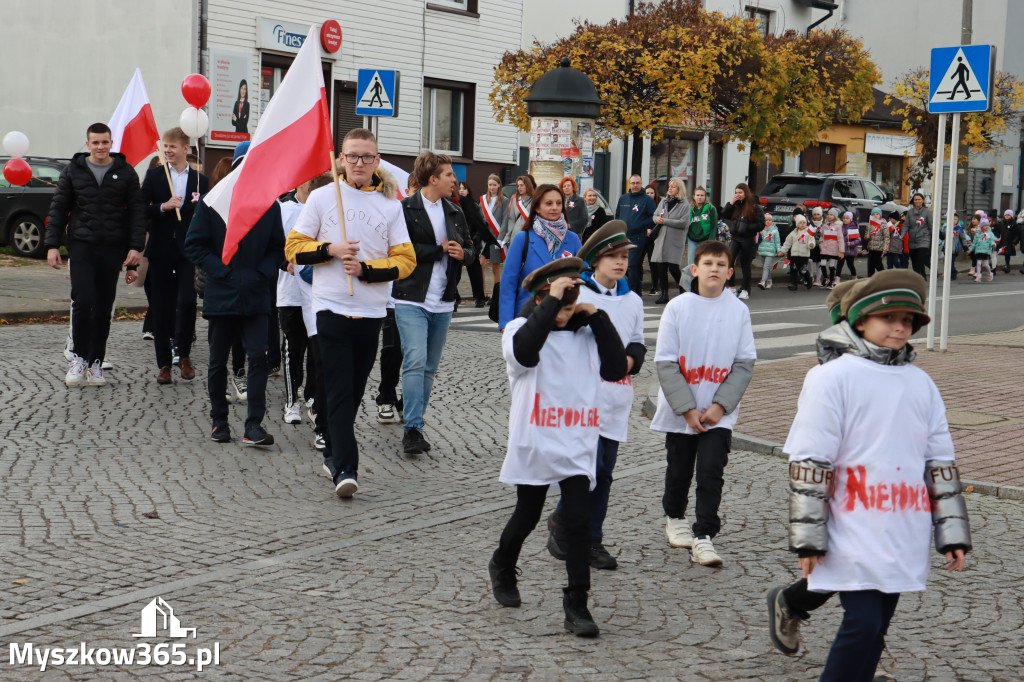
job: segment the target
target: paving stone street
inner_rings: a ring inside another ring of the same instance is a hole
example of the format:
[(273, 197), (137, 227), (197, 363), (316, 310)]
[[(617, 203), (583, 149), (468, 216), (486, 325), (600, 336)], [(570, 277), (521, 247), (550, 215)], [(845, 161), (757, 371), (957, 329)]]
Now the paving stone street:
[[(357, 427), (361, 450), (360, 491), (353, 500), (339, 500), (322, 473), (309, 426), (282, 423), (283, 378), (271, 377), (266, 425), (278, 442), (268, 449), (244, 448), (239, 444), (245, 406), (232, 405), (231, 426), (237, 441), (222, 446), (209, 440), (204, 322), (193, 357), (200, 377), (158, 388), (150, 342), (140, 340), (141, 322), (115, 322), (107, 357), (116, 364), (107, 387), (64, 387), (63, 325), (16, 325), (0, 329), (0, 470), (2, 477), (0, 629), (3, 647), (129, 647), (173, 641), (166, 638), (139, 638), (140, 610), (158, 596), (172, 606), (183, 627), (198, 629), (186, 648), (219, 646), (219, 662), (198, 673), (193, 665), (55, 665), (44, 670), (0, 657), (0, 679), (222, 679), (226, 680), (385, 679), (545, 680), (549, 679), (814, 680), (819, 673), (842, 612), (837, 601), (824, 606), (803, 628), (804, 642), (795, 658), (776, 653), (767, 638), (765, 592), (797, 576), (796, 560), (786, 549), (786, 464), (778, 457), (739, 451), (731, 455), (722, 507), (724, 524), (715, 544), (726, 564), (719, 570), (692, 564), (687, 551), (668, 547), (662, 526), (663, 444), (639, 412), (645, 393), (638, 389), (629, 442), (620, 451), (605, 541), (620, 562), (617, 572), (593, 572), (592, 611), (602, 631), (598, 640), (580, 640), (562, 630), (561, 590), (565, 568), (545, 551), (543, 528), (529, 538), (521, 558), (523, 607), (505, 610), (491, 596), (486, 565), (516, 497), (496, 480), (506, 445), (509, 394), (498, 333), (451, 331), (426, 417), (431, 454), (401, 455), (401, 427), (377, 425), (372, 398), (378, 380), (375, 368)], [(1024, 502), (968, 493), (975, 545), (964, 574), (948, 574), (934, 553), (928, 591), (902, 597), (881, 663), (900, 680), (1021, 680), (1024, 669), (1024, 614), (1020, 587), (1024, 578)], [(635, 381), (638, 387), (654, 382), (652, 362)]]

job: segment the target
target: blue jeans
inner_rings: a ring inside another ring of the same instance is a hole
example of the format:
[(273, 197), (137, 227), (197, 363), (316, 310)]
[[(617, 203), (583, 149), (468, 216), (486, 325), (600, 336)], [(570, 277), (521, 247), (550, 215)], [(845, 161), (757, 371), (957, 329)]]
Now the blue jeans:
[[(598, 440), (596, 468), (596, 484), (594, 490), (590, 491), (589, 499), (590, 515), (590, 536), (591, 542), (599, 542), (603, 537), (603, 524), (607, 514), (610, 489), (613, 478), (612, 474), (617, 460), (617, 454), (620, 443), (602, 436)], [(556, 511), (559, 517), (563, 517), (562, 512), (562, 499), (558, 503)]]
[(687, 236), (686, 241), (687, 245), (685, 267), (683, 268), (684, 288), (686, 291), (690, 291), (690, 284), (693, 278), (689, 266), (695, 264), (695, 252), (702, 242), (690, 240)]
[(647, 236), (645, 232), (641, 231), (627, 234), (630, 241), (636, 248), (629, 250), (627, 276), (627, 280), (631, 290), (637, 294), (642, 296), (643, 273), (643, 260), (646, 254), (645, 249)]
[(845, 612), (842, 622), (828, 655), (825, 667), (819, 679), (823, 682), (870, 682), (873, 678), (883, 650), (885, 636), (900, 597), (900, 593), (885, 593), (875, 590), (839, 592), (839, 597)]
[(400, 333), (403, 357), (402, 385), (404, 408), (405, 430), (415, 429), (422, 432), (424, 411), (430, 396), (435, 375), (438, 367), (453, 313), (432, 313), (416, 305), (399, 303), (395, 307), (395, 319)]

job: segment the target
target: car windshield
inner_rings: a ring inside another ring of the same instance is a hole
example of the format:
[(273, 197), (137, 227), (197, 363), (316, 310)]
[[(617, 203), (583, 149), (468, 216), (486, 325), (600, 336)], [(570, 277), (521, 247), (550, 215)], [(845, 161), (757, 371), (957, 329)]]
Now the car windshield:
[(770, 180), (758, 194), (763, 197), (806, 198), (810, 197), (817, 198), (821, 192), (822, 180), (815, 178), (797, 178), (777, 177)]

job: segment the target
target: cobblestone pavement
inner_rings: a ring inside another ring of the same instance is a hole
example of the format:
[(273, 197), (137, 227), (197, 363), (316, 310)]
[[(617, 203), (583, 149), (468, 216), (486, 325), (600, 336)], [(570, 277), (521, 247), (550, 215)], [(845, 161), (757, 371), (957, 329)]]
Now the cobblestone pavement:
[[(279, 444), (264, 450), (210, 442), (204, 380), (157, 387), (150, 343), (139, 340), (140, 323), (114, 323), (109, 357), (117, 364), (108, 387), (70, 390), (63, 385), (62, 326), (16, 326), (0, 330), (0, 450), (4, 506), (0, 521), (3, 591), (0, 600), (0, 645), (121, 647), (183, 640), (190, 647), (220, 645), (220, 663), (198, 674), (192, 667), (60, 666), (41, 672), (0, 657), (1, 679), (500, 679), (810, 680), (820, 671), (841, 613), (837, 604), (828, 604), (805, 627), (801, 654), (790, 659), (774, 651), (766, 636), (764, 594), (769, 586), (793, 580), (796, 562), (785, 548), (785, 463), (774, 457), (736, 451), (727, 470), (723, 532), (715, 542), (726, 563), (720, 570), (691, 565), (686, 551), (670, 549), (661, 529), (662, 443), (635, 409), (631, 442), (621, 450), (605, 537), (621, 569), (593, 574), (592, 609), (603, 635), (590, 642), (563, 632), (560, 598), (565, 569), (547, 554), (541, 531), (528, 540), (521, 559), (523, 608), (503, 610), (490, 595), (486, 563), (514, 503), (514, 492), (496, 482), (506, 438), (508, 390), (496, 334), (452, 331), (427, 415), (426, 435), (434, 447), (429, 456), (400, 456), (401, 428), (376, 424), (369, 398), (356, 431), (362, 445), (362, 489), (352, 501), (338, 500), (320, 470), (308, 426), (282, 423), (283, 380), (272, 377), (267, 425)], [(1024, 574), (1024, 503), (968, 494), (976, 545), (965, 574), (947, 575), (935, 554), (929, 591), (903, 597), (882, 662), (902, 680), (1019, 680), (1023, 669), (1024, 629), (1020, 587)], [(172, 605), (183, 626), (198, 628), (195, 640), (139, 639), (140, 609), (158, 595)], [(240, 433), (245, 407), (232, 406), (232, 430)], [(206, 354), (201, 340), (192, 356), (204, 377)], [(637, 385), (653, 380), (649, 365)]]

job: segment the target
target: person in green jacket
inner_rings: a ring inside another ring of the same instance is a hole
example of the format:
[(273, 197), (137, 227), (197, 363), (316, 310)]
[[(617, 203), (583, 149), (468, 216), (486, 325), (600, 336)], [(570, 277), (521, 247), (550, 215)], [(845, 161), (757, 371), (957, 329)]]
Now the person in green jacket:
[(715, 206), (708, 201), (707, 192), (703, 186), (699, 186), (694, 190), (690, 206), (689, 226), (686, 237), (687, 242), (686, 259), (686, 267), (682, 270), (686, 281), (684, 288), (689, 291), (693, 277), (690, 271), (690, 266), (694, 264), (696, 248), (705, 241), (716, 238), (719, 219)]

